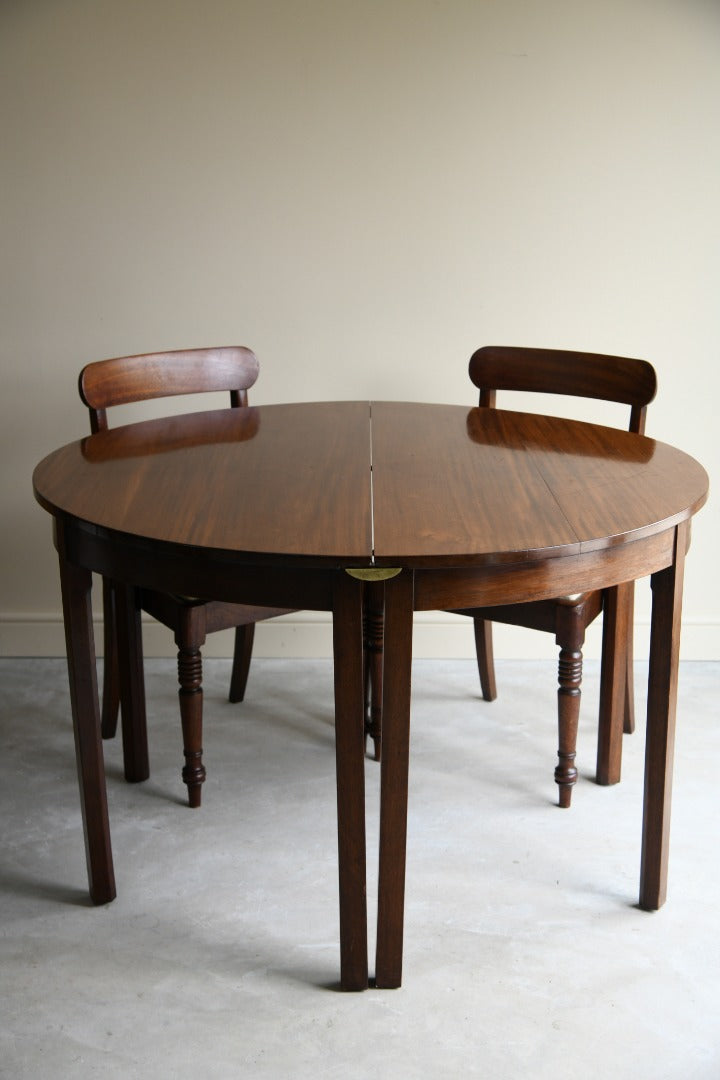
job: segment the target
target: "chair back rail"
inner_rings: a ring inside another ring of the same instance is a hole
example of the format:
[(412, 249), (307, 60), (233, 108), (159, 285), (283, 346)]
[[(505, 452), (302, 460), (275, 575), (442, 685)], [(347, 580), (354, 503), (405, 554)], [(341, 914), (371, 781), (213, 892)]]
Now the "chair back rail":
[(258, 362), (252, 350), (243, 346), (230, 346), (142, 354), (93, 362), (85, 366), (79, 376), (79, 394), (89, 410), (92, 432), (107, 429), (106, 410), (114, 406), (157, 398), (216, 391), (230, 391), (231, 407), (247, 405), (247, 391), (256, 381), (259, 371)]
[(631, 406), (629, 430), (640, 434), (644, 433), (647, 406), (655, 396), (657, 385), (656, 374), (651, 364), (644, 360), (600, 354), (561, 350), (496, 346), (486, 346), (474, 352), (469, 364), (470, 378), (480, 391), (480, 406), (495, 407), (497, 390), (526, 391), (606, 400)]

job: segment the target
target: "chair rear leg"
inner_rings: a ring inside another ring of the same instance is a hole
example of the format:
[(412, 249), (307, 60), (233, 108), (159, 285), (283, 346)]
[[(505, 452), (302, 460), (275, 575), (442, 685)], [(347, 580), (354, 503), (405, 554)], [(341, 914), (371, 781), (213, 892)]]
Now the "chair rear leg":
[(234, 703), (243, 702), (246, 689), (254, 639), (255, 623), (249, 623), (235, 628), (235, 644), (229, 694), (229, 702)]
[(473, 619), (474, 625), (476, 651), (479, 674), (483, 698), (487, 701), (496, 700), (497, 694), (494, 667), (492, 632), (492, 621), (476, 617)]

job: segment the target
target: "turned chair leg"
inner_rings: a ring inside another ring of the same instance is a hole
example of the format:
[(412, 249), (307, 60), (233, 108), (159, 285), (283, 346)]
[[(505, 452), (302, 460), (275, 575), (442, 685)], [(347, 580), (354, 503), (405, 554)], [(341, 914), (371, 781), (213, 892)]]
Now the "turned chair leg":
[(179, 698), (184, 748), (185, 764), (182, 771), (182, 778), (188, 789), (188, 801), (191, 808), (200, 808), (202, 785), (207, 777), (202, 758), (203, 693), (202, 688), (202, 657), (200, 648), (205, 642), (204, 628), (197, 625), (204, 609), (200, 608), (188, 608), (182, 619), (180, 628), (176, 634), (176, 642), (178, 646), (178, 666)]
[(570, 808), (573, 787), (576, 782), (578, 774), (575, 764), (579, 713), (581, 697), (582, 665), (582, 646), (584, 642), (584, 627), (580, 618), (580, 608), (569, 606), (560, 611), (556, 641), (560, 648), (558, 671), (558, 726), (559, 738), (558, 761), (554, 776), (559, 789), (559, 807)]
[(112, 739), (116, 736), (120, 699), (120, 688), (116, 625), (116, 611), (114, 586), (111, 580), (103, 577), (103, 634), (104, 638), (103, 685), (101, 720), (101, 733), (103, 739)]
[(365, 711), (365, 741), (372, 737), (374, 760), (379, 762), (381, 758), (384, 628), (384, 584), (380, 582), (367, 582), (365, 586), (365, 601), (363, 617), (363, 644)]
[(229, 702), (234, 703), (242, 702), (244, 699), (252, 653), (255, 629), (255, 623), (250, 623), (235, 628), (235, 644), (229, 694)]
[(473, 618), (478, 669), (483, 698), (487, 701), (496, 700), (497, 694), (494, 667), (492, 632), (492, 621), (478, 617)]

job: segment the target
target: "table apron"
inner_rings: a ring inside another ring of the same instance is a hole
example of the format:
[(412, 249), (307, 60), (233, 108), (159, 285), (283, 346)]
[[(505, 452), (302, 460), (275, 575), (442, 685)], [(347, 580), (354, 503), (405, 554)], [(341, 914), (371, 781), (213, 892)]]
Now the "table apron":
[(55, 531), (58, 550), (69, 562), (114, 580), (170, 594), (188, 595), (208, 600), (219, 600), (229, 603), (308, 610), (331, 611), (333, 607), (334, 584), (342, 568), (321, 568), (278, 564), (261, 566), (233, 561), (202, 549), (180, 550), (97, 531), (75, 520), (57, 518)]
[[(134, 586), (237, 603), (308, 610), (333, 610), (334, 583), (342, 566), (322, 568), (278, 563), (270, 565), (246, 564), (207, 550), (181, 550), (99, 531), (73, 519), (56, 518), (56, 543), (70, 562), (116, 580), (125, 581)], [(527, 602), (604, 588), (641, 578), (673, 564), (675, 528), (631, 542), (570, 556), (555, 557), (537, 561), (479, 567), (415, 568), (414, 610), (447, 610)]]
[(629, 543), (579, 554), (511, 565), (470, 568), (428, 569), (415, 573), (414, 610), (448, 610), (528, 602), (606, 588), (646, 576), (671, 565), (674, 557), (675, 527)]

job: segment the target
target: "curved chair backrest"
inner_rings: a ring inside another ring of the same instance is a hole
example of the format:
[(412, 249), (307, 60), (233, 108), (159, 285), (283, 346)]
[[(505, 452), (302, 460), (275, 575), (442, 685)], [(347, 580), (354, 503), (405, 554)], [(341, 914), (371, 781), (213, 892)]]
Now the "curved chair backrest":
[(143, 354), (94, 362), (85, 366), (79, 375), (79, 392), (90, 413), (91, 431), (96, 432), (107, 428), (107, 407), (157, 398), (216, 391), (229, 391), (231, 407), (247, 405), (247, 389), (255, 383), (259, 373), (259, 364), (252, 350), (242, 346), (216, 347)]
[(640, 434), (644, 433), (647, 406), (654, 398), (657, 387), (656, 374), (651, 364), (643, 360), (608, 355), (561, 350), (494, 346), (487, 346), (475, 351), (469, 363), (470, 378), (480, 390), (480, 406), (494, 407), (496, 390), (528, 391), (597, 399), (631, 405), (629, 430)]

